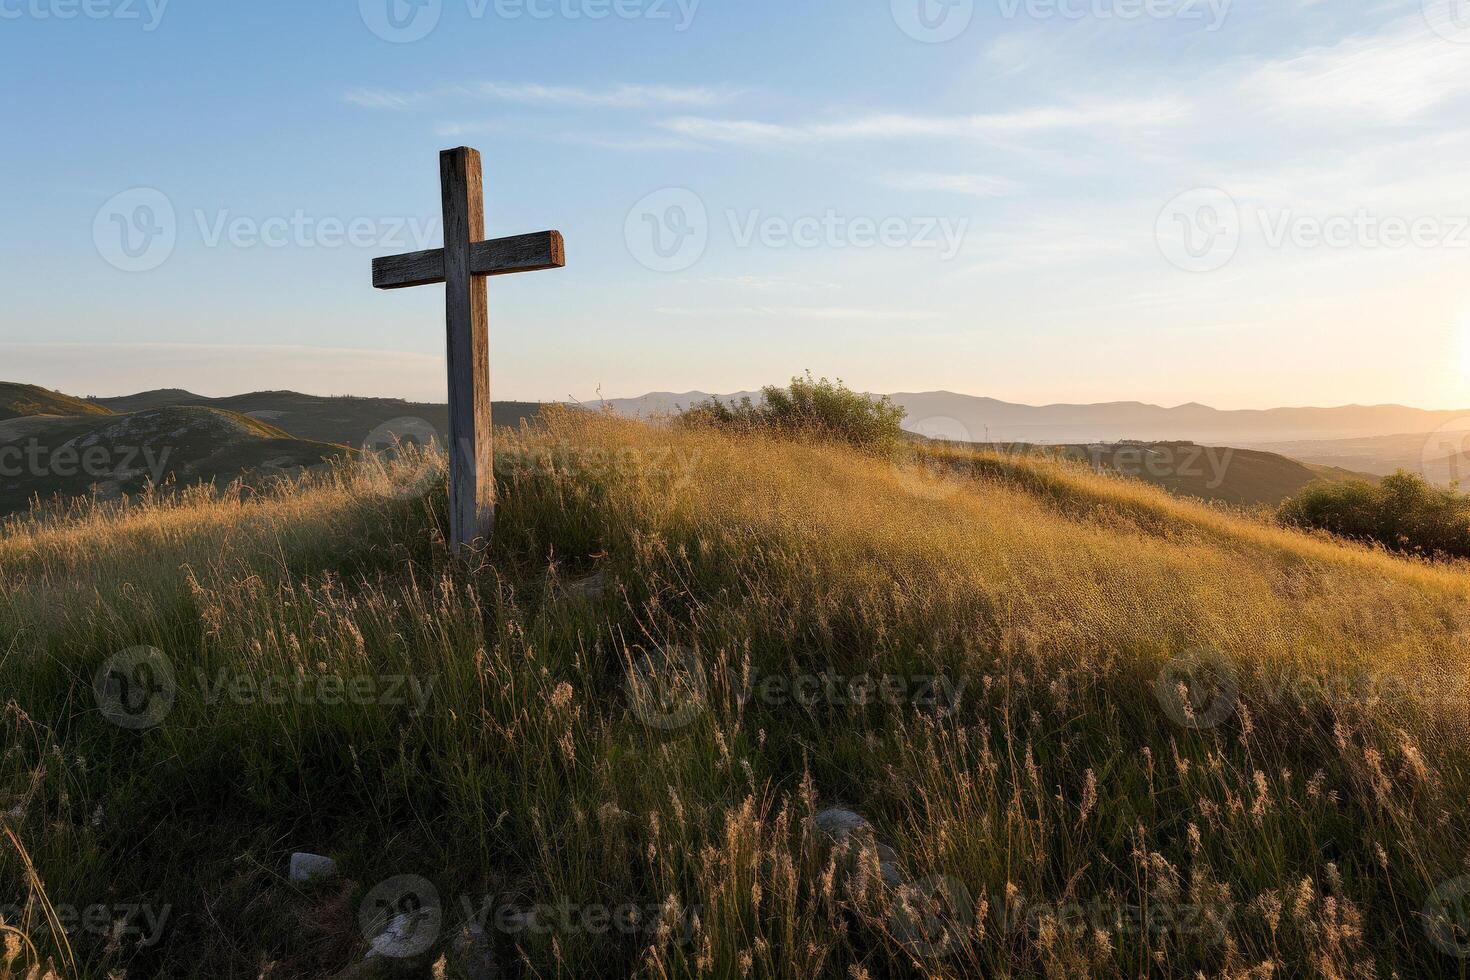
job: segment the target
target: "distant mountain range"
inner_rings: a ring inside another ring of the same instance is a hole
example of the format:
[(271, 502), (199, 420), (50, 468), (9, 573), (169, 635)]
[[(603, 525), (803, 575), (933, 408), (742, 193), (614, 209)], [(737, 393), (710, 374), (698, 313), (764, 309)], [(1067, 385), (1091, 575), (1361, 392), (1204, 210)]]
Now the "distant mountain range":
[[(1230, 411), (1194, 404), (1168, 408), (1135, 402), (1076, 405), (1027, 406), (947, 391), (891, 395), (909, 413), (905, 426), (919, 436), (993, 445), (1002, 451), (1059, 453), (1104, 471), (1143, 479), (1178, 494), (1242, 505), (1273, 505), (1315, 480), (1371, 479), (1402, 466), (1446, 483), (1470, 473), (1470, 413), (1424, 411), (1396, 405)], [(22, 510), (31, 499), (97, 493), (109, 498), (137, 492), (148, 483), (226, 482), (237, 477), (296, 473), (366, 449), (386, 449), (396, 440), (445, 442), (447, 425), (446, 405), (379, 398), (313, 396), (290, 391), (264, 391), (213, 399), (175, 388), (117, 397), (80, 398), (29, 385), (0, 384), (0, 514)], [(583, 406), (648, 418), (666, 417), (712, 396), (703, 392), (659, 393)], [(503, 402), (492, 405), (496, 426), (515, 426), (538, 415), (541, 404)], [(759, 392), (736, 392), (720, 399), (759, 398)]]
[[(1284, 408), (1257, 410), (1222, 410), (1196, 403), (1168, 407), (1135, 402), (1030, 406), (984, 397), (942, 391), (892, 394), (891, 398), (909, 413), (904, 426), (917, 433), (959, 441), (1051, 443), (1056, 444), (1122, 440), (1161, 441), (1188, 440), (1202, 443), (1247, 446), (1294, 441), (1347, 439), (1433, 432), (1447, 425), (1459, 431), (1470, 431), (1470, 411), (1431, 411), (1396, 405)], [(669, 414), (712, 396), (702, 391), (678, 393), (658, 392), (632, 398), (606, 400), (617, 413), (646, 417)], [(759, 397), (759, 392), (739, 392), (719, 398)]]

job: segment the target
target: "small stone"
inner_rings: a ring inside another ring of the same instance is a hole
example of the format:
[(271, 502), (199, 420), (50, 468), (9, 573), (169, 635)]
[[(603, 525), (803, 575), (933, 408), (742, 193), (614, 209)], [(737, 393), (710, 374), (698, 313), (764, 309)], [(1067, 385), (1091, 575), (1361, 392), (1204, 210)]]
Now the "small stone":
[(878, 858), (880, 874), (886, 884), (895, 888), (903, 884), (905, 879), (899, 863), (898, 856), (892, 847), (876, 839), (874, 828), (868, 820), (854, 811), (845, 808), (833, 807), (820, 812), (815, 819), (817, 827), (835, 843), (839, 845), (846, 844), (856, 838), (856, 846), (871, 842)]
[(310, 853), (298, 852), (291, 855), (289, 875), (291, 882), (295, 884), (308, 884), (334, 876), (337, 871), (336, 862), (330, 858)]
[(872, 834), (873, 828), (869, 821), (856, 812), (843, 808), (833, 807), (818, 813), (815, 819), (817, 827), (839, 844), (845, 842), (854, 834)]
[(568, 595), (583, 598), (591, 602), (596, 602), (602, 600), (606, 587), (606, 570), (600, 570), (592, 574), (579, 579), (568, 581), (565, 585), (565, 590)]

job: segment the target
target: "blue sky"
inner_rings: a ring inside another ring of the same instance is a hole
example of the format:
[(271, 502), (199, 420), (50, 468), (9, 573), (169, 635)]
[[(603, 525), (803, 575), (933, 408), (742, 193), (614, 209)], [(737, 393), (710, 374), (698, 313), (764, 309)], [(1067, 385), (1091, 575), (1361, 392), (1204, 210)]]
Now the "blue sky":
[(378, 292), (369, 285), (372, 256), (439, 245), (437, 150), (464, 143), (483, 152), (490, 235), (558, 228), (568, 237), (568, 268), (491, 281), (492, 370), (496, 398), (592, 398), (663, 390), (752, 388), (809, 368), (873, 391), (947, 389), (1030, 402), (1130, 399), (1237, 407), (1395, 401), (1432, 407), (1470, 407), (1470, 0), (807, 0), (346, 0), (228, 4), (198, 0), (0, 0), (0, 133), (6, 235), (0, 236), (0, 376), (91, 394), (178, 385), (213, 395), (267, 387), (443, 400), (442, 289)]

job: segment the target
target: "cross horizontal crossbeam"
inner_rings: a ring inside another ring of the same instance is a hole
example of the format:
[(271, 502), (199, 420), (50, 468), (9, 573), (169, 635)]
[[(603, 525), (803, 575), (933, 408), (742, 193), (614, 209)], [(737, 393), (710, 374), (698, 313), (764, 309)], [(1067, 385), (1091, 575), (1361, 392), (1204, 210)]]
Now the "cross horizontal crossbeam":
[[(493, 276), (565, 267), (565, 248), (562, 236), (559, 231), (545, 231), (470, 244), (470, 271), (472, 275)], [(446, 280), (443, 248), (373, 259), (373, 286), (380, 289), (394, 289), (441, 283)]]

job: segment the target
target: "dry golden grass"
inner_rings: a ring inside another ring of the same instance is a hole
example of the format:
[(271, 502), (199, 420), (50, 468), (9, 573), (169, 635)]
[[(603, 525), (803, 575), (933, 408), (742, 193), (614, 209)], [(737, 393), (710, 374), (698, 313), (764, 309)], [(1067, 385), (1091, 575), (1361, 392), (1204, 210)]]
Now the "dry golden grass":
[[(307, 976), (342, 970), (367, 948), (355, 914), (379, 882), (410, 873), (434, 884), (444, 919), (418, 970), (457, 969), (453, 939), (479, 913), (500, 968), (524, 976), (1464, 976), (1456, 896), (1467, 867), (1469, 575), (1285, 530), (1047, 462), (908, 448), (897, 461), (824, 445), (661, 429), (578, 413), (552, 414), (544, 426), (501, 439), (496, 463), (503, 496), (494, 552), (469, 567), (442, 553), (440, 483), (421, 493), (413, 475), (347, 472), (257, 498), (196, 498), (10, 527), (0, 542), (0, 614), (9, 692), (0, 804), (39, 872), (33, 881), (12, 852), (0, 857), (0, 906), (36, 903), (39, 883), (55, 908), (144, 902), (171, 912), (156, 942), (71, 932), (80, 973)], [(153, 728), (126, 731), (103, 718), (91, 681), (106, 659), (141, 644), (161, 650), (178, 677), (171, 711)], [(423, 700), (325, 703), (323, 678), (416, 680)], [(320, 850), (341, 860), (345, 883), (297, 889), (281, 877), (291, 850)], [(271, 704), (218, 695), (217, 677), (302, 684), (315, 695)], [(833, 804), (861, 810), (876, 830), (835, 846), (814, 821)], [(32, 914), (28, 937), (60, 962), (57, 938)], [(638, 910), (620, 929), (607, 912)]]

